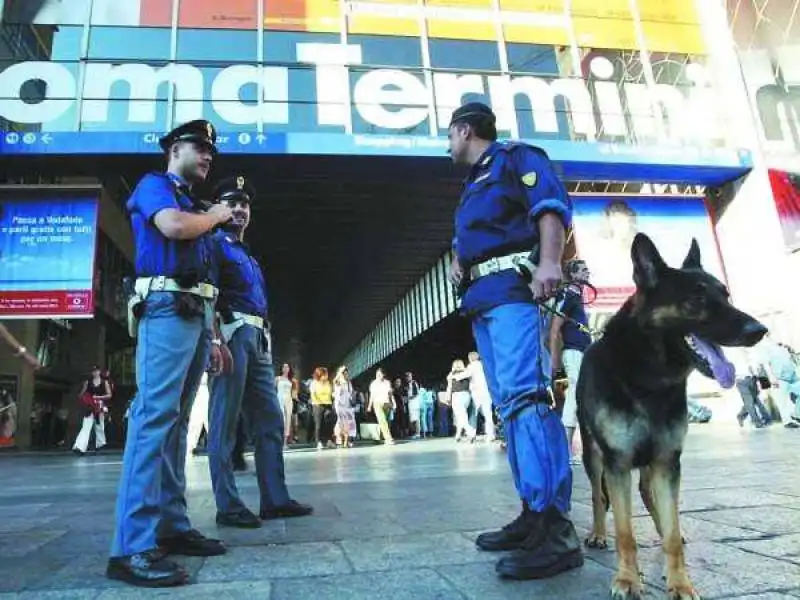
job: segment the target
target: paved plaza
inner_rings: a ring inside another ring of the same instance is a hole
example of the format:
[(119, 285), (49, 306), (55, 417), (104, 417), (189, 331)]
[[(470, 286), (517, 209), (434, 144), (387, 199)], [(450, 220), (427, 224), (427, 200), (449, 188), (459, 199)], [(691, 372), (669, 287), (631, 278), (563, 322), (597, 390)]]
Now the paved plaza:
[[(391, 447), (361, 447), (348, 450), (288, 452), (285, 462), (293, 496), (316, 507), (314, 517), (269, 522), (260, 530), (217, 529), (206, 458), (190, 458), (188, 502), (194, 525), (205, 534), (222, 538), (231, 546), (227, 556), (204, 559), (179, 559), (192, 571), (194, 585), (175, 590), (151, 591), (127, 587), (103, 577), (111, 536), (115, 495), (121, 459), (118, 453), (92, 456), (0, 456), (0, 599), (138, 599), (158, 596), (199, 599), (344, 600), (513, 599), (605, 599), (615, 560), (614, 551), (587, 551), (585, 567), (547, 581), (518, 583), (497, 580), (494, 573), (495, 556), (477, 551), (472, 543), (478, 532), (504, 524), (518, 512), (504, 453), (495, 446), (455, 444), (452, 440), (414, 441)], [(692, 426), (684, 459), (682, 519), (691, 576), (705, 598), (798, 600), (800, 588), (800, 433), (777, 426), (762, 430), (714, 423)], [(664, 597), (661, 559), (655, 530), (640, 503), (635, 518), (643, 570), (653, 598)], [(588, 484), (581, 468), (576, 471), (573, 517), (582, 537), (589, 529), (591, 511)], [(239, 486), (252, 509), (257, 509), (257, 492), (250, 459), (250, 472), (239, 475)]]

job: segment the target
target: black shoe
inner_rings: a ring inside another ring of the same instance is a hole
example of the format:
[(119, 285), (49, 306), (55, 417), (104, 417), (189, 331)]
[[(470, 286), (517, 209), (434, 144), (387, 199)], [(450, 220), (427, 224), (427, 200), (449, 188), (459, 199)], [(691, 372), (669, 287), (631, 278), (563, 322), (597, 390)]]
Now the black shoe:
[(551, 577), (559, 573), (582, 566), (584, 561), (580, 542), (572, 522), (552, 508), (545, 513), (534, 513), (541, 524), (525, 541), (522, 548), (501, 559), (496, 566), (497, 573), (503, 577), (519, 580), (527, 580)]
[(287, 518), (307, 516), (313, 513), (313, 507), (298, 502), (294, 500), (290, 500), (289, 503), (283, 506), (267, 509), (261, 509), (260, 514), (260, 518), (263, 520), (268, 520), (280, 518)]
[(792, 429), (796, 429), (800, 428), (800, 422), (799, 422), (795, 420), (791, 420), (784, 425), (785, 428)]
[(107, 566), (106, 575), (109, 579), (119, 580), (140, 587), (168, 587), (184, 585), (189, 582), (189, 575), (183, 568), (171, 561), (167, 560), (161, 550), (157, 549), (124, 557), (116, 557), (110, 558)]
[(207, 538), (196, 530), (193, 529), (171, 537), (158, 539), (157, 542), (162, 549), (168, 554), (206, 557), (226, 554), (227, 550), (224, 544), (218, 540)]
[(534, 518), (535, 513), (530, 510), (524, 501), (523, 506), (522, 513), (512, 522), (504, 526), (501, 530), (483, 533), (478, 536), (476, 540), (476, 544), (479, 549), (486, 551), (499, 551), (512, 550), (520, 548), (522, 543), (529, 537), (532, 532), (534, 527), (540, 526), (539, 522)]
[(216, 516), (216, 522), (218, 525), (238, 528), (253, 529), (261, 527), (261, 520), (246, 507), (236, 512), (226, 513), (218, 512)]

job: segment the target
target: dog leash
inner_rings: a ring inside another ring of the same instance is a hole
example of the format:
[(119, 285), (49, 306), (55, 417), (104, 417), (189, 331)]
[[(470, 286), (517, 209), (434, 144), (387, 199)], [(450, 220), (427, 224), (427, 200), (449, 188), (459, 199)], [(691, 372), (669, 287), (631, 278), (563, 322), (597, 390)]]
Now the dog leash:
[[(552, 315), (557, 316), (574, 325), (582, 332), (594, 337), (597, 332), (573, 318), (569, 316), (547, 303), (560, 293), (568, 287), (566, 286), (560, 286), (554, 295), (554, 296), (545, 300), (535, 300), (536, 304)], [(581, 283), (580, 287), (587, 286), (593, 289), (595, 288), (590, 283)]]

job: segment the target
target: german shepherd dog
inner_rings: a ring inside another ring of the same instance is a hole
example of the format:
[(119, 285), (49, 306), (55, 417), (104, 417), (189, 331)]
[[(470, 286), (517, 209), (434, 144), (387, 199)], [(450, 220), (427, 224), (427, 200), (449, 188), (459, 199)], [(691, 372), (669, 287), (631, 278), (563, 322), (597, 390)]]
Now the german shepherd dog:
[(768, 331), (761, 323), (732, 306), (725, 286), (702, 268), (699, 247), (695, 239), (680, 270), (668, 267), (650, 238), (640, 233), (635, 237), (631, 250), (636, 291), (608, 323), (603, 336), (586, 350), (576, 390), (585, 469), (592, 485), (593, 529), (585, 543), (592, 548), (607, 548), (606, 515), (609, 500), (614, 515), (618, 568), (610, 590), (612, 599), (641, 599), (644, 591), (637, 562), (637, 549), (632, 526), (632, 469), (640, 470), (640, 494), (661, 538), (666, 559), (666, 576), (669, 599), (683, 600), (700, 599), (687, 574), (679, 521), (680, 458), (688, 426), (687, 403), (687, 378), (695, 368), (728, 389), (735, 383), (735, 368), (725, 359), (720, 346), (755, 346)]

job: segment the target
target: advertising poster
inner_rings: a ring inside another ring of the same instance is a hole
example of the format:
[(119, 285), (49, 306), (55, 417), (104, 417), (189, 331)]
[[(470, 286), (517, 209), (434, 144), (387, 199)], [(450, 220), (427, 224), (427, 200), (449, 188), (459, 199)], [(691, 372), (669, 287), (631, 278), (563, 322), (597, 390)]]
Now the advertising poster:
[(703, 197), (593, 194), (576, 194), (572, 196), (574, 206), (574, 237), (579, 257), (585, 260), (591, 272), (591, 281), (599, 291), (591, 308), (594, 312), (610, 314), (616, 311), (634, 291), (631, 245), (635, 234), (641, 231), (650, 237), (669, 266), (680, 267), (689, 250), (693, 237), (699, 243), (704, 269), (724, 282), (724, 272), (712, 224)]
[(790, 251), (797, 251), (800, 247), (800, 173), (793, 173), (781, 170), (769, 169), (768, 172), (774, 199), (786, 246)]
[(98, 208), (96, 196), (77, 196), (36, 199), (0, 198), (0, 318), (91, 318), (93, 314), (93, 280)]

